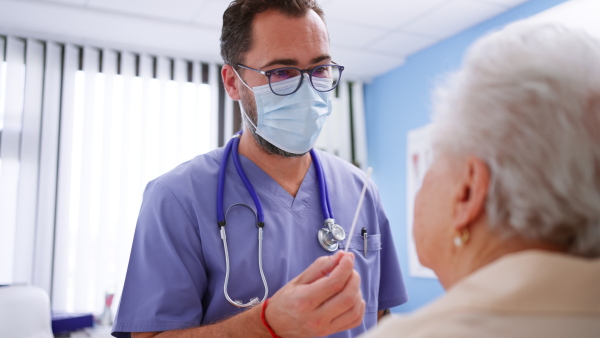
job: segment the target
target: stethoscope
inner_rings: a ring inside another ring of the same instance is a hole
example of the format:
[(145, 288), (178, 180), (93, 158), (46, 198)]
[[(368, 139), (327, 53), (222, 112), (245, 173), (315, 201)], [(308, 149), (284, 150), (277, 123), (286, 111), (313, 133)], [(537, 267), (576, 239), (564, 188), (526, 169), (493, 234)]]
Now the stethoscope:
[[(262, 263), (262, 248), (264, 221), (264, 216), (261, 202), (252, 185), (246, 175), (240, 163), (238, 149), (242, 131), (239, 131), (231, 137), (225, 148), (220, 167), (217, 192), (217, 218), (224, 249), (225, 255), (226, 270), (224, 284), (224, 293), (225, 297), (229, 303), (237, 307), (250, 307), (260, 303), (264, 302), (268, 295), (268, 286), (264, 274)], [(254, 213), (258, 232), (258, 260), (260, 273), (264, 287), (264, 295), (261, 301), (255, 297), (245, 304), (238, 300), (232, 300), (228, 294), (228, 284), (230, 268), (228, 251), (225, 228), (226, 222), (226, 217), (230, 210), (237, 206), (246, 207)], [(343, 228), (335, 222), (329, 198), (328, 191), (324, 174), (323, 169), (316, 153), (311, 148), (310, 152), (315, 168), (317, 175), (319, 187), (321, 204), (324, 220), (325, 227), (318, 231), (318, 240), (324, 249), (331, 252), (336, 251), (339, 247), (339, 242), (345, 239), (345, 232)], [(251, 196), (256, 207), (256, 210), (246, 204), (238, 203), (232, 205), (224, 212), (223, 205), (223, 201), (226, 167), (230, 153), (236, 169), (247, 190)]]

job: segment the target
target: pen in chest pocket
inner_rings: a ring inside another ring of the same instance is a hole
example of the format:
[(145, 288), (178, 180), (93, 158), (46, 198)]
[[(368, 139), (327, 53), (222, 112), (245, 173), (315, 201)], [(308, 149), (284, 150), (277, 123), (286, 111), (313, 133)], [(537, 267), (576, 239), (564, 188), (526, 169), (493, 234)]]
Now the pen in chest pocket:
[(367, 255), (367, 231), (366, 227), (363, 227), (361, 231), (361, 234), (363, 238), (363, 248), (364, 256), (366, 259)]

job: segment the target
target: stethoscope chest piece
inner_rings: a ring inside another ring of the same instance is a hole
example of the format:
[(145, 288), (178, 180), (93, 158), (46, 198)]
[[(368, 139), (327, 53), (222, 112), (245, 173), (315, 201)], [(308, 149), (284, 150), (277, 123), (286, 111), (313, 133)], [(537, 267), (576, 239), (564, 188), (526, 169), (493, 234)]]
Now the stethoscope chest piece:
[(332, 252), (337, 250), (339, 247), (339, 242), (345, 240), (345, 232), (343, 228), (339, 225), (334, 223), (336, 222), (330, 218), (325, 220), (326, 227), (319, 230), (318, 234), (318, 238), (319, 242), (325, 250)]

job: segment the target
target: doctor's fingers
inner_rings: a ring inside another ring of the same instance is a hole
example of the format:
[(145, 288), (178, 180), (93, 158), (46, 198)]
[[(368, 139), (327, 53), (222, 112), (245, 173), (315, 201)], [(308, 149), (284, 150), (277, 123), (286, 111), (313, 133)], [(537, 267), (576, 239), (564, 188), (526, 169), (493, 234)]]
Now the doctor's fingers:
[(358, 287), (360, 284), (360, 279), (353, 276), (352, 280), (348, 284), (348, 289), (342, 292), (333, 297), (316, 310), (311, 313), (309, 317), (305, 319), (305, 325), (308, 330), (312, 332), (311, 336), (325, 336), (343, 330), (357, 326), (362, 320), (364, 313), (364, 303)]
[(361, 302), (358, 303), (352, 308), (340, 315), (334, 318), (328, 317), (320, 317), (314, 316), (304, 322), (304, 327), (306, 331), (305, 336), (321, 337), (330, 335), (335, 333), (353, 328), (361, 324), (364, 316), (365, 307), (365, 303), (361, 298)]
[(355, 308), (359, 304), (363, 303), (362, 293), (360, 288), (361, 280), (360, 275), (353, 269), (352, 274), (344, 288), (341, 292), (331, 295), (332, 297), (315, 310), (315, 315), (318, 317), (323, 317), (327, 318), (331, 321), (345, 313)]
[(364, 317), (366, 306), (365, 300), (361, 299), (355, 306), (336, 318), (330, 323), (329, 328), (332, 332), (336, 332), (348, 330), (356, 327), (362, 323)]
[[(347, 286), (347, 284), (355, 272), (353, 257), (346, 255), (341, 259), (339, 263), (328, 276), (321, 278), (306, 286), (307, 291), (309, 292), (312, 298), (319, 301), (318, 305), (320, 305), (344, 290)], [(356, 273), (356, 274), (360, 280), (360, 276)]]
[(339, 263), (342, 258), (346, 256), (343, 252), (339, 251), (331, 256), (323, 256), (318, 258), (306, 269), (299, 275), (292, 281), (297, 284), (309, 284), (325, 276), (331, 272)]

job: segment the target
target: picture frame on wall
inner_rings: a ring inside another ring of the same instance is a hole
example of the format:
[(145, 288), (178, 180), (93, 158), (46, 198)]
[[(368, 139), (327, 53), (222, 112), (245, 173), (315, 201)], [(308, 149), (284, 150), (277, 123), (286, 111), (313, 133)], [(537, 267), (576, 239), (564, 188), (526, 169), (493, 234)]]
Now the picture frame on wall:
[(421, 265), (418, 258), (413, 234), (414, 220), (414, 203), (416, 195), (421, 186), (424, 177), (433, 159), (433, 152), (430, 141), (430, 133), (431, 129), (430, 124), (426, 126), (409, 131), (407, 137), (407, 171), (406, 199), (407, 203), (406, 207), (407, 227), (407, 245), (409, 265), (409, 272), (410, 276), (423, 278), (438, 279), (432, 270)]

